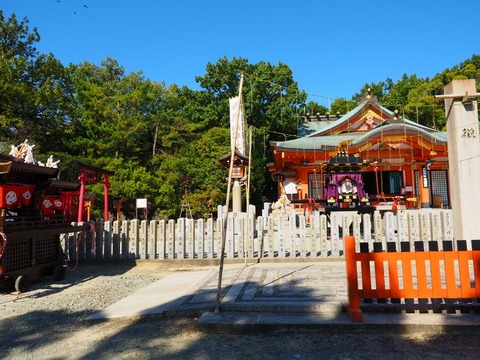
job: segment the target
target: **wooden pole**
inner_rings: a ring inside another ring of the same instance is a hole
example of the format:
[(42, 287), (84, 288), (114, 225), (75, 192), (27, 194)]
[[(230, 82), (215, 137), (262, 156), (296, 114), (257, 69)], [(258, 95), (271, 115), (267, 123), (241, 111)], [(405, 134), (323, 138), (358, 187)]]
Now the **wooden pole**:
[[(225, 255), (225, 247), (226, 239), (227, 223), (228, 217), (231, 186), (233, 167), (237, 136), (237, 130), (234, 134), (234, 139), (231, 152), (229, 171), (226, 199), (226, 204), (224, 213), (223, 218), (223, 229), (221, 245), (221, 255), (220, 259), (219, 272), (215, 306), (215, 313), (220, 312), (221, 292), (223, 271)], [(240, 78), (239, 93), (239, 110), (241, 106), (241, 97), (243, 85), (243, 73)], [(240, 114), (240, 110), (238, 114), (236, 121), (235, 129), (238, 129), (238, 125)]]
[(250, 194), (250, 182), (251, 178), (252, 150), (252, 130), (250, 126), (249, 131), (249, 148), (248, 152), (249, 156), (249, 163), (247, 169), (248, 173), (247, 174), (246, 200), (246, 231), (244, 235), (244, 255), (245, 263), (247, 263), (247, 258), (248, 242), (250, 230), (249, 225), (249, 216)]

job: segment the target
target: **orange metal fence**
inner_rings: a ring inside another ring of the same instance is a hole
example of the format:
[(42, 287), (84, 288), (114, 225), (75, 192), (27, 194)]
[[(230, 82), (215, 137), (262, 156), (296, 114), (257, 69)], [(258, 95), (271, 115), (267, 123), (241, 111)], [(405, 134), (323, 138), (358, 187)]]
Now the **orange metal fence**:
[[(354, 236), (345, 236), (345, 251), (349, 302), (347, 311), (352, 321), (359, 322), (363, 321), (363, 316), (360, 306), (360, 299), (469, 299), (480, 298), (480, 250), (471, 250), (396, 252), (356, 252)], [(478, 240), (473, 241), (478, 245)]]

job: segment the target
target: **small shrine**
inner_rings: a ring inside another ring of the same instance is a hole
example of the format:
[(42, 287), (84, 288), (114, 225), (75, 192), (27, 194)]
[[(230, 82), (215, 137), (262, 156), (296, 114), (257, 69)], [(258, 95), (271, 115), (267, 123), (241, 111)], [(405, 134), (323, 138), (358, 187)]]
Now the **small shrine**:
[(233, 162), (231, 168), (231, 178), (233, 182), (232, 193), (233, 193), (232, 200), (232, 212), (242, 212), (241, 195), (241, 186), (245, 178), (245, 169), (249, 164), (250, 161), (248, 157), (244, 155), (235, 147), (235, 151), (219, 159), (219, 162), (226, 167), (230, 168), (231, 162), (233, 158)]
[(60, 241), (60, 234), (80, 232), (84, 229), (82, 225), (71, 225), (74, 220), (79, 184), (58, 180), (59, 170), (52, 158), (48, 161), (48, 165), (37, 162), (34, 158), (32, 150), (34, 146), (29, 144), (27, 140), (19, 146), (13, 146), (9, 155), (0, 155), (0, 287), (9, 287), (14, 286), (19, 293), (29, 290), (30, 281), (52, 273), (54, 280), (61, 280), (65, 275), (65, 258)]
[(344, 150), (340, 150), (338, 154), (329, 160), (326, 169), (325, 167), (326, 176), (324, 194), (328, 204), (331, 206), (348, 207), (353, 207), (361, 205), (361, 200), (365, 199), (365, 195), (363, 179), (361, 169), (365, 164), (360, 157), (350, 155)]
[(451, 202), (449, 194), (448, 169), (448, 149), (446, 132), (427, 127), (405, 118), (397, 111), (392, 111), (382, 106), (375, 97), (367, 93), (355, 108), (344, 114), (305, 114), (298, 128), (298, 138), (291, 140), (269, 142), (273, 152), (273, 161), (267, 165), (270, 175), (281, 174), (285, 180), (278, 183), (278, 198), (286, 188), (289, 199), (297, 209), (312, 210), (334, 208), (364, 208), (369, 207), (391, 209), (393, 205), (400, 205), (404, 208), (437, 207), (449, 207)]

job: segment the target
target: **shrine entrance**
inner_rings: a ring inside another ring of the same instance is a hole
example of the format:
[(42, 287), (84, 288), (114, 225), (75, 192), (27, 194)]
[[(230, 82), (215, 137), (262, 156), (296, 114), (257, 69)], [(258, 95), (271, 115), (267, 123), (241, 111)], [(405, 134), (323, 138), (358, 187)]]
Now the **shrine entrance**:
[(73, 164), (74, 167), (78, 168), (81, 172), (79, 179), (81, 183), (80, 190), (79, 198), (78, 217), (78, 222), (84, 222), (84, 217), (86, 198), (86, 183), (100, 183), (104, 185), (104, 221), (108, 221), (108, 202), (109, 180), (109, 176), (113, 176), (115, 172), (92, 166), (81, 163), (82, 162), (75, 161)]

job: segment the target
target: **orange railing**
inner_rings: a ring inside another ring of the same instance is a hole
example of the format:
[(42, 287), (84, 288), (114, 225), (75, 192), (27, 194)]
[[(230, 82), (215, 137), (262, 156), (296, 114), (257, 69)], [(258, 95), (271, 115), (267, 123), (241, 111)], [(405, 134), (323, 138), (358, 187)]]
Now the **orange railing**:
[(349, 302), (347, 311), (352, 321), (357, 322), (363, 321), (363, 316), (360, 304), (361, 299), (414, 299), (471, 299), (480, 298), (480, 250), (471, 250), (396, 252), (356, 252), (354, 236), (345, 236), (345, 251)]

